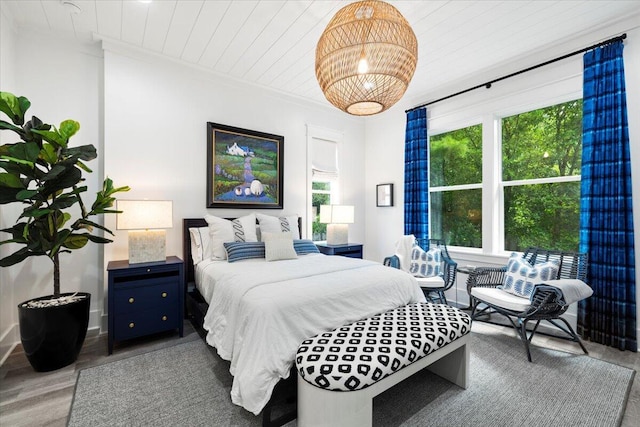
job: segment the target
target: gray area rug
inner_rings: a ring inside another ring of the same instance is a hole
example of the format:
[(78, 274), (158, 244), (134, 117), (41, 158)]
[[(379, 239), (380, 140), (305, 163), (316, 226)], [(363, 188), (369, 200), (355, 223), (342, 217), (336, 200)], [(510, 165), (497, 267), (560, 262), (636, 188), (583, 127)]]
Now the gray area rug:
[[(634, 371), (589, 357), (533, 347), (532, 352), (534, 363), (528, 363), (521, 342), (510, 336), (472, 333), (471, 372), (470, 388), (464, 390), (426, 371), (417, 374), (374, 399), (374, 426), (391, 426), (613, 426), (620, 423)], [(107, 364), (82, 370), (79, 375), (69, 418), (68, 426), (260, 426), (262, 419), (231, 403), (229, 394), (232, 378), (228, 372), (229, 365), (201, 340), (197, 340)]]

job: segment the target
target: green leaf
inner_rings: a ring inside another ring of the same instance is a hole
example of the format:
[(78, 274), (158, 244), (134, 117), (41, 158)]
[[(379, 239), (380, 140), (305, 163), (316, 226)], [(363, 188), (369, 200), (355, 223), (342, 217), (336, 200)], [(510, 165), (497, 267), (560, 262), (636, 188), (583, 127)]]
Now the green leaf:
[(85, 246), (89, 240), (88, 234), (70, 234), (64, 241), (61, 245), (69, 249), (79, 249)]
[(24, 188), (22, 182), (18, 176), (12, 174), (6, 173), (0, 173), (0, 186), (8, 187), (13, 188), (17, 188), (21, 189)]
[(112, 235), (113, 235), (113, 232), (105, 227), (97, 223), (84, 219), (80, 219), (76, 221), (76, 223), (71, 227), (75, 229), (82, 228), (86, 229), (90, 231), (94, 227), (105, 231)]
[[(26, 243), (28, 242), (24, 235), (24, 231), (28, 224), (24, 222), (14, 224), (12, 227), (0, 230), (0, 231), (11, 234), (13, 238), (12, 242), (13, 241), (20, 243)], [(6, 243), (5, 241), (1, 243)]]
[(4, 112), (12, 121), (15, 125), (22, 125), (24, 122), (24, 117), (25, 113), (30, 106), (30, 102), (25, 97), (17, 97), (13, 94), (8, 92), (0, 92), (0, 111)]
[(92, 235), (87, 234), (88, 239), (93, 242), (95, 243), (104, 244), (110, 243), (113, 241), (112, 240), (98, 236)]
[(58, 152), (56, 148), (52, 145), (48, 143), (44, 144), (43, 143), (43, 147), (40, 153), (40, 157), (48, 163), (50, 164), (54, 164), (58, 162)]
[(8, 267), (19, 263), (23, 261), (28, 257), (36, 254), (30, 252), (27, 247), (25, 247), (12, 254), (4, 258), (0, 259), (0, 267)]
[(46, 181), (42, 190), (45, 195), (49, 195), (54, 194), (64, 189), (73, 187), (76, 184), (82, 180), (82, 175), (80, 170), (74, 167), (70, 167), (72, 168), (67, 168), (64, 172), (59, 174), (53, 179)]
[(8, 187), (0, 186), (0, 204), (5, 204), (12, 203), (16, 201), (17, 194), (21, 191), (20, 189), (12, 188)]
[(80, 124), (76, 121), (68, 119), (60, 123), (59, 132), (60, 136), (66, 140), (66, 142), (70, 138), (77, 133), (80, 128)]
[(37, 159), (40, 151), (40, 149), (36, 143), (32, 142), (21, 142), (9, 146), (8, 151), (10, 157), (26, 161), (30, 163), (34, 163)]
[(53, 131), (48, 130), (48, 131), (33, 129), (30, 131), (33, 133), (39, 135), (46, 141), (58, 147), (66, 147), (67, 143), (67, 140), (63, 138), (55, 128)]
[(22, 201), (28, 200), (32, 198), (37, 195), (38, 195), (39, 191), (37, 190), (28, 190), (24, 189), (26, 190), (22, 190), (16, 195), (16, 199)]
[(97, 156), (97, 151), (94, 146), (89, 144), (90, 145), (85, 145), (77, 147), (69, 148), (63, 150), (64, 156), (75, 157), (84, 161), (89, 161), (94, 160)]
[(56, 201), (49, 206), (52, 209), (60, 210), (65, 209), (74, 205), (78, 200), (78, 196), (74, 195), (65, 194), (57, 198)]
[(12, 130), (20, 135), (22, 135), (24, 132), (22, 128), (11, 124), (5, 121), (1, 120), (0, 121), (0, 129)]

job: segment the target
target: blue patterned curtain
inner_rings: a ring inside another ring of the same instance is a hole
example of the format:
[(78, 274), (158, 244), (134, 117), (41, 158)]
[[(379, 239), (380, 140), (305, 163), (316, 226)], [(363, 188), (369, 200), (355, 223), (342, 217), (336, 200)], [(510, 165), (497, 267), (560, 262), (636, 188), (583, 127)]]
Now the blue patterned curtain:
[(405, 221), (404, 230), (405, 235), (413, 234), (418, 239), (428, 239), (428, 203), (429, 197), (428, 178), (429, 174), (428, 163), (427, 111), (425, 107), (408, 111), (405, 138), (405, 156), (404, 189), (405, 200), (404, 205), (404, 217)]
[(632, 209), (631, 170), (623, 59), (623, 43), (620, 41), (591, 50), (584, 55), (583, 94), (583, 134), (580, 219), (580, 249), (589, 255), (588, 281), (594, 292), (593, 296), (580, 302), (578, 312), (578, 332), (586, 339), (624, 350), (637, 351), (634, 231)]

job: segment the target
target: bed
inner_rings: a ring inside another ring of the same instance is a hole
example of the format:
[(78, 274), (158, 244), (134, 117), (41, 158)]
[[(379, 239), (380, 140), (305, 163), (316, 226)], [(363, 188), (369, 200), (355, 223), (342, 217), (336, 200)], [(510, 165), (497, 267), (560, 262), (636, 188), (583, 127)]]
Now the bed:
[(202, 260), (195, 268), (192, 261), (189, 227), (206, 227), (205, 219), (183, 219), (183, 242), (188, 305), (186, 310), (206, 332), (206, 340), (223, 359), (230, 361), (230, 371), (234, 378), (231, 393), (232, 401), (257, 415), (267, 404), (277, 383), (289, 377), (297, 348), (303, 340), (324, 331), (412, 302), (424, 301), (424, 297), (415, 279), (403, 271), (386, 267), (377, 262), (315, 253), (302, 255), (294, 259), (270, 262), (260, 258), (237, 262)]

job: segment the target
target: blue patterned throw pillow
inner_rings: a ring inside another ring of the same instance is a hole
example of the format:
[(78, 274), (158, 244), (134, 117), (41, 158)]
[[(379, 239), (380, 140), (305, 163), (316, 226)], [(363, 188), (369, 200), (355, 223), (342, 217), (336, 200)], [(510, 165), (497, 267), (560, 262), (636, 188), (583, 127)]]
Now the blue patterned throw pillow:
[(226, 251), (228, 263), (250, 259), (265, 258), (265, 246), (264, 242), (226, 242), (223, 244)]
[(440, 273), (442, 259), (441, 254), (441, 250), (436, 248), (425, 251), (419, 246), (415, 245), (412, 250), (410, 268), (410, 273), (416, 277), (430, 277), (439, 275)]
[(301, 255), (313, 253), (320, 253), (317, 247), (311, 240), (305, 239), (295, 240), (293, 242), (294, 248), (297, 254)]
[(555, 280), (558, 272), (559, 264), (555, 261), (550, 261), (533, 266), (526, 260), (516, 253), (513, 252), (508, 262), (502, 289), (508, 292), (521, 297), (530, 298), (535, 286), (548, 280)]

